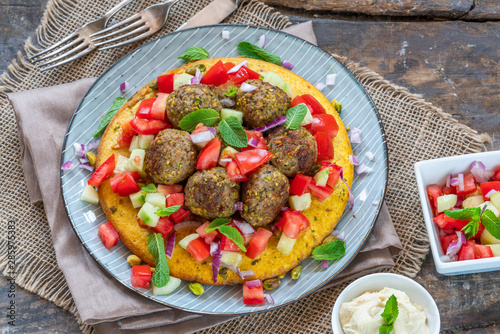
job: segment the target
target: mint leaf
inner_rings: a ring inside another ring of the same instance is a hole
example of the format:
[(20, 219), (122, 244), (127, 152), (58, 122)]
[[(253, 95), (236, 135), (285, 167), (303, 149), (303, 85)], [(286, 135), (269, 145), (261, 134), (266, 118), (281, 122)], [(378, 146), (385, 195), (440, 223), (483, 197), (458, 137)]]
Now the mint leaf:
[(176, 205), (170, 207), (158, 209), (155, 213), (157, 215), (161, 217), (164, 217), (169, 216), (180, 209), (181, 205)]
[(204, 59), (208, 59), (209, 55), (208, 51), (201, 47), (191, 47), (187, 49), (185, 53), (178, 57), (178, 59), (181, 59), (186, 61), (187, 62), (191, 62)]
[(315, 248), (312, 253), (312, 257), (316, 260), (337, 260), (344, 256), (346, 248), (345, 249), (346, 241), (335, 240), (322, 245)]
[(220, 119), (220, 115), (216, 110), (212, 109), (199, 109), (190, 113), (183, 117), (178, 126), (183, 130), (190, 132), (194, 131), (196, 127), (199, 123), (203, 123), (206, 126), (211, 126), (217, 123)]
[(388, 334), (392, 332), (393, 330), (393, 325), (390, 325), (384, 324), (380, 327), (379, 332), (379, 334)]
[(223, 140), (228, 144), (235, 147), (246, 147), (248, 144), (248, 139), (247, 135), (240, 122), (235, 116), (231, 116), (222, 120), (219, 124), (219, 130), (221, 134)]
[(281, 67), (281, 58), (271, 53), (270, 52), (259, 47), (258, 46), (248, 42), (240, 42), (237, 46), (238, 52), (245, 57), (250, 58), (261, 60), (275, 64)]
[(388, 325), (392, 325), (395, 321), (397, 318), (399, 313), (397, 300), (394, 294), (387, 300), (383, 313), (381, 315), (384, 319)]
[(466, 209), (452, 210), (444, 210), (445, 215), (451, 218), (462, 220), (476, 220), (480, 218), (481, 212), (481, 208), (464, 208)]
[(116, 113), (123, 105), (126, 101), (126, 99), (122, 97), (117, 97), (113, 102), (111, 107), (103, 117), (100, 122), (96, 130), (93, 135), (94, 138), (96, 138), (105, 130), (109, 123)]
[(467, 225), (463, 227), (461, 231), (463, 232), (467, 240), (468, 239), (472, 238), (478, 233), (479, 227), (479, 220), (471, 220)]
[(289, 109), (286, 113), (287, 118), (285, 122), (284, 127), (289, 129), (294, 130), (298, 129), (300, 125), (304, 119), (307, 114), (308, 109), (306, 105), (302, 104), (301, 104)]
[(230, 219), (226, 218), (216, 218), (206, 227), (205, 232), (208, 233), (209, 233), (217, 229), (218, 227), (226, 225), (230, 223), (231, 221)]
[(148, 238), (148, 244), (147, 248), (149, 252), (152, 256), (155, 262), (156, 266), (155, 270), (152, 277), (151, 282), (154, 286), (159, 287), (166, 286), (170, 279), (169, 268), (165, 253), (165, 249), (164, 240), (161, 233), (151, 234)]
[(491, 235), (497, 239), (500, 239), (500, 220), (491, 210), (487, 209), (486, 209), (481, 217), (482, 221), (483, 224), (485, 228)]
[(238, 92), (238, 88), (233, 86), (230, 86), (228, 92), (224, 92), (224, 95), (228, 97), (230, 97), (234, 95)]
[(231, 226), (219, 226), (218, 229), (221, 233), (233, 241), (243, 252), (247, 251), (244, 245), (244, 239), (240, 232), (235, 228)]
[(141, 190), (147, 193), (153, 193), (157, 192), (157, 190), (156, 186), (152, 183), (151, 183), (146, 186), (142, 187)]

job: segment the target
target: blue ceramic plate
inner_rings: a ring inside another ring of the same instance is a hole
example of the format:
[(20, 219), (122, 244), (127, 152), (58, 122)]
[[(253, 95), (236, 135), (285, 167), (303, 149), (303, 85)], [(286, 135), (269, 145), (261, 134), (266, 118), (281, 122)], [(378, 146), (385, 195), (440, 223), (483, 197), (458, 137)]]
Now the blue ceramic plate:
[[(352, 73), (325, 51), (301, 39), (285, 33), (253, 26), (235, 25), (215, 25), (191, 29), (169, 34), (140, 47), (118, 61), (99, 77), (81, 101), (69, 125), (65, 138), (61, 161), (76, 160), (73, 146), (75, 142), (86, 144), (93, 140), (92, 135), (102, 116), (120, 93), (119, 84), (126, 81), (130, 84), (127, 99), (148, 82), (167, 70), (179, 67), (184, 63), (176, 58), (191, 46), (200, 46), (208, 50), (211, 57), (239, 56), (236, 47), (241, 40), (256, 43), (262, 34), (267, 34), (267, 50), (295, 64), (293, 71), (313, 84), (324, 81), (327, 73), (337, 73), (336, 84), (323, 90), (327, 98), (339, 100), (343, 105), (341, 116), (346, 126), (357, 127), (363, 130), (363, 141), (359, 144), (353, 144), (354, 155), (374, 170), (367, 176), (354, 178), (353, 189), (355, 200), (355, 210), (345, 212), (338, 225), (337, 229), (345, 232), (347, 244), (346, 256), (325, 269), (321, 268), (319, 261), (308, 259), (302, 262), (304, 268), (300, 280), (293, 281), (286, 277), (278, 289), (271, 291), (275, 305), (247, 306), (243, 304), (241, 286), (205, 286), (205, 293), (200, 296), (192, 295), (185, 282), (170, 296), (154, 296), (151, 290), (132, 288), (130, 280), (131, 270), (125, 259), (132, 253), (120, 242), (110, 252), (105, 248), (97, 235), (98, 226), (107, 220), (100, 206), (79, 201), (80, 194), (90, 175), (88, 171), (77, 168), (61, 173), (61, 187), (66, 208), (72, 224), (83, 245), (102, 267), (118, 281), (139, 294), (163, 304), (180, 309), (203, 314), (224, 315), (238, 315), (266, 311), (295, 301), (318, 289), (341, 272), (359, 251), (371, 230), (380, 210), (386, 187), (387, 173), (387, 158), (385, 138), (379, 116), (371, 99)], [(221, 39), (221, 33), (224, 29), (230, 32), (230, 40)], [(374, 161), (368, 161), (364, 155), (370, 151), (375, 155)]]

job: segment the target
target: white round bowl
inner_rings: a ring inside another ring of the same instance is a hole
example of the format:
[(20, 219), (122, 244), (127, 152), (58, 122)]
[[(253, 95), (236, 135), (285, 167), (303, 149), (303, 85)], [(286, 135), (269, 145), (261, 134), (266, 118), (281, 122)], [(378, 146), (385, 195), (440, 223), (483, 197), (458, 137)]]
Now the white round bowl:
[(356, 280), (344, 289), (335, 302), (332, 314), (332, 327), (334, 334), (344, 334), (342, 329), (339, 317), (340, 308), (342, 303), (351, 301), (362, 294), (367, 291), (374, 292), (380, 291), (385, 287), (396, 289), (405, 292), (409, 297), (410, 301), (423, 307), (427, 317), (427, 323), (431, 334), (438, 334), (440, 329), (440, 318), (439, 311), (435, 302), (431, 295), (419, 284), (413, 280), (404, 276), (390, 273), (379, 273), (365, 276)]

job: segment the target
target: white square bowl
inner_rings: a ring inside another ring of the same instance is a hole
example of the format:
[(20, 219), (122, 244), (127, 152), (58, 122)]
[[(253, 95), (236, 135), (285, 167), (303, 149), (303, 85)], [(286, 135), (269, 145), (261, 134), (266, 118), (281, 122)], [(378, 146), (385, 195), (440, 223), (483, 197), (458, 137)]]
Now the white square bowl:
[(485, 166), (487, 170), (495, 170), (500, 167), (500, 150), (479, 153), (448, 157), (431, 160), (416, 162), (414, 168), (420, 199), (427, 231), (429, 237), (431, 250), (436, 268), (439, 273), (445, 275), (455, 275), (482, 272), (500, 270), (500, 257), (462, 261), (444, 262), (440, 257), (444, 255), (442, 249), (437, 229), (433, 220), (433, 215), (426, 191), (426, 186), (435, 183), (441, 185), (445, 184), (448, 175), (463, 172), (468, 172), (472, 163), (477, 160), (482, 162)]

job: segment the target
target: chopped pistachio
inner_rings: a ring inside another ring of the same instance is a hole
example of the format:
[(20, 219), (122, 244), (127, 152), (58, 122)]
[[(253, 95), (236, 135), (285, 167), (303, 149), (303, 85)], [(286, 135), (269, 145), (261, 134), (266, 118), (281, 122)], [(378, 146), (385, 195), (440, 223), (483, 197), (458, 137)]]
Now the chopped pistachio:
[(140, 265), (141, 261), (141, 260), (138, 256), (134, 255), (129, 255), (127, 258), (127, 263), (131, 266), (133, 266)]

